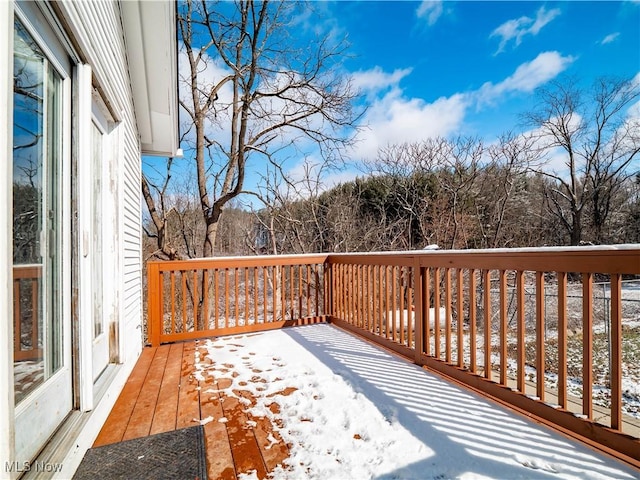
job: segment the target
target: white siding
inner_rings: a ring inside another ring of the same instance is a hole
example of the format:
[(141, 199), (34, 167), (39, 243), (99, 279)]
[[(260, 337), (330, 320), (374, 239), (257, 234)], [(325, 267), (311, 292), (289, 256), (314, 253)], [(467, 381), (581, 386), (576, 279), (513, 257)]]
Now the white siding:
[[(118, 257), (107, 260), (109, 265), (113, 265), (115, 272), (106, 271), (105, 275), (113, 275), (113, 279), (105, 278), (105, 288), (110, 288), (112, 283), (117, 292), (114, 296), (120, 316), (120, 361), (125, 362), (134, 360), (140, 352), (142, 344), (141, 218), (140, 195), (141, 160), (139, 136), (136, 125), (121, 16), (120, 4), (116, 2), (87, 2), (65, 1), (59, 6), (66, 17), (73, 20), (68, 23), (72, 35), (78, 43), (83, 61), (91, 65), (95, 83), (117, 124), (114, 136), (120, 144), (117, 149), (119, 154), (109, 169), (117, 178), (112, 180), (118, 190), (113, 195), (118, 203), (116, 210), (118, 219), (113, 238), (105, 238), (105, 251), (113, 251)], [(115, 245), (107, 244), (115, 241)]]

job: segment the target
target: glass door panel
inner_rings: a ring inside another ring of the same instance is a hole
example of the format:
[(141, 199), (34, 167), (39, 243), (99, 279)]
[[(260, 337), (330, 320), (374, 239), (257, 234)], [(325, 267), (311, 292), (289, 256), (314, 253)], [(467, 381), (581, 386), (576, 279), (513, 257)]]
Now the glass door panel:
[(71, 408), (71, 381), (69, 363), (64, 350), (65, 331), (62, 307), (62, 218), (63, 214), (61, 164), (63, 117), (63, 78), (52, 66), (22, 22), (16, 19), (14, 29), (13, 207), (14, 372), (16, 415), (16, 450), (20, 461), (27, 461), (37, 450), (42, 437), (46, 439)]
[(102, 176), (104, 145), (102, 132), (95, 123), (92, 123), (92, 161), (91, 176), (93, 184), (91, 202), (92, 222), (91, 229), (92, 285), (93, 334), (92, 369), (94, 382), (107, 366), (109, 359), (109, 347), (108, 336), (105, 324), (105, 318), (103, 304), (103, 283), (102, 279), (103, 271), (103, 226), (104, 222), (102, 200)]

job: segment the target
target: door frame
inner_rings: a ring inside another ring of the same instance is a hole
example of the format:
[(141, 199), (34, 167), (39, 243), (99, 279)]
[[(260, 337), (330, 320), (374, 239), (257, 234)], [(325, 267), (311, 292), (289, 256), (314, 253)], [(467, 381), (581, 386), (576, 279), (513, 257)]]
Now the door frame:
[[(60, 210), (60, 245), (58, 251), (59, 258), (60, 300), (59, 313), (61, 317), (62, 341), (62, 365), (50, 378), (37, 387), (12, 409), (13, 436), (13, 458), (17, 461), (30, 461), (37, 453), (73, 409), (73, 399), (71, 307), (71, 299), (69, 295), (71, 288), (71, 207), (70, 202), (71, 180), (72, 125), (71, 110), (73, 92), (72, 83), (73, 59), (54, 29), (38, 6), (39, 5), (20, 2), (14, 5), (13, 14), (9, 18), (11, 36), (14, 31), (14, 18), (19, 20), (47, 58), (49, 64), (61, 77), (60, 93), (62, 98), (60, 107), (62, 122), (60, 133), (61, 144), (59, 148), (60, 157), (57, 161), (56, 170), (59, 202)], [(10, 121), (9, 125), (13, 124), (13, 106), (12, 104)], [(12, 373), (9, 380), (13, 383), (13, 358), (11, 364)], [(9, 52), (13, 59), (13, 47)], [(43, 409), (40, 405), (47, 405), (48, 409)], [(8, 250), (10, 256), (12, 251), (11, 246)], [(13, 205), (11, 199), (7, 205)], [(13, 331), (10, 338), (13, 343)], [(13, 66), (7, 71), (13, 71)], [(10, 308), (12, 312), (13, 299)]]

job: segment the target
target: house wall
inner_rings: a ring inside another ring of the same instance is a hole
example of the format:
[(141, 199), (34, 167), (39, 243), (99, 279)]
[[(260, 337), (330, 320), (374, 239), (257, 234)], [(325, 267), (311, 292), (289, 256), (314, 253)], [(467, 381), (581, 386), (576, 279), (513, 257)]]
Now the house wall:
[[(48, 461), (61, 463), (64, 467), (57, 478), (69, 478), (97, 435), (142, 349), (142, 285), (140, 188), (141, 166), (141, 149), (133, 102), (126, 47), (119, 2), (80, 2), (63, 0), (46, 4), (47, 16), (56, 19), (62, 42), (69, 45), (80, 60), (73, 77), (72, 96), (72, 137), (70, 145), (74, 167), (71, 181), (74, 200), (71, 215), (78, 218), (71, 242), (77, 270), (71, 286), (74, 296), (68, 293), (64, 300), (73, 312), (73, 354), (76, 370), (74, 378), (74, 427), (64, 428), (66, 437), (51, 440), (46, 452)], [(0, 350), (0, 478), (15, 478), (17, 473), (7, 471), (5, 462), (15, 461), (14, 436), (12, 243), (12, 157), (13, 93), (12, 80), (6, 72), (13, 72), (13, 31), (14, 3), (0, 1), (0, 200), (5, 206), (0, 211), (0, 253), (0, 339), (4, 344)], [(97, 107), (108, 121), (109, 160), (103, 167), (103, 193), (101, 206), (104, 265), (102, 275), (103, 309), (107, 317), (111, 348), (110, 363), (118, 365), (108, 378), (106, 392), (98, 398), (91, 374), (91, 329), (93, 318), (90, 257), (86, 251), (85, 234), (89, 231), (92, 215), (90, 198), (92, 193), (90, 162), (90, 127)]]
[(113, 237), (105, 237), (105, 256), (110, 268), (105, 273), (105, 303), (111, 317), (119, 322), (117, 334), (118, 351), (117, 360), (122, 363), (138, 357), (142, 344), (141, 219), (140, 193), (141, 169), (140, 145), (136, 125), (121, 19), (120, 5), (115, 2), (82, 2), (64, 1), (59, 7), (63, 16), (68, 19), (68, 29), (86, 63), (92, 68), (94, 90), (104, 101), (116, 124), (111, 133), (114, 144), (116, 158), (110, 163), (107, 190), (112, 212), (106, 211), (108, 230), (112, 229)]

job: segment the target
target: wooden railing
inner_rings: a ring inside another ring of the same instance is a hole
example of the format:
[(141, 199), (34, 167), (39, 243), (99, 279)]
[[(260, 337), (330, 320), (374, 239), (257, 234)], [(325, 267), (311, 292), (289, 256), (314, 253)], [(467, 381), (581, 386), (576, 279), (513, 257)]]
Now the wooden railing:
[(31, 264), (27, 265), (13, 265), (14, 331), (14, 361), (34, 360), (42, 358), (42, 350), (39, 344), (39, 292), (41, 281), (42, 269), (41, 265)]
[[(640, 467), (640, 423), (623, 414), (623, 319), (639, 320), (637, 307), (623, 314), (622, 297), (623, 275), (640, 276), (640, 249), (634, 246), (613, 248), (558, 248), (519, 250), (448, 251), (243, 258), (149, 263), (149, 316), (151, 344), (212, 335), (250, 331), (325, 320), (363, 336), (406, 357), (517, 408), (616, 455)], [(599, 301), (599, 283), (607, 281), (606, 302)], [(593, 361), (607, 356), (609, 362)], [(208, 294), (199, 296), (203, 285)]]
[(215, 335), (221, 335), (280, 328), (285, 326), (320, 322), (325, 320), (324, 294), (325, 290), (324, 263), (327, 255), (309, 255), (311, 256), (243, 257), (189, 260), (168, 262), (148, 262), (148, 337), (152, 345)]

